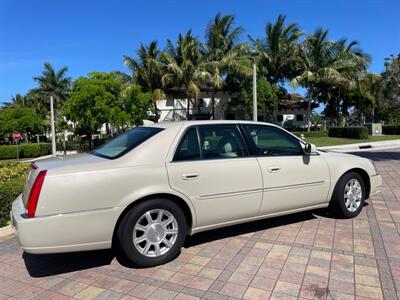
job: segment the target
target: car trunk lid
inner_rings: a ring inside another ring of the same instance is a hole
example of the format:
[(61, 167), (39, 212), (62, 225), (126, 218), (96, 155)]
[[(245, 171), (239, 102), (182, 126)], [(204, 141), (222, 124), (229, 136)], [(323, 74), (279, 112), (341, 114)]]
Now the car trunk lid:
[(85, 153), (81, 154), (68, 156), (60, 156), (34, 162), (29, 169), (27, 178), (23, 189), (22, 198), (25, 208), (27, 207), (30, 192), (35, 181), (40, 172), (40, 171), (47, 170), (49, 171), (67, 166), (70, 166), (78, 164), (87, 164), (99, 162), (106, 160), (104, 159), (90, 154)]

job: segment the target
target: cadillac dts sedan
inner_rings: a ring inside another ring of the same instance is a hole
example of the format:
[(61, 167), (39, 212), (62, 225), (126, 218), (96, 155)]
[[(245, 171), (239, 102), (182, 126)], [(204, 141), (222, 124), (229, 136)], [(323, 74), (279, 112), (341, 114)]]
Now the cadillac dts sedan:
[(32, 164), (23, 192), (13, 203), (11, 217), (21, 247), (28, 253), (57, 253), (117, 247), (124, 256), (137, 266), (153, 266), (165, 263), (177, 256), (187, 235), (225, 226), (313, 209), (328, 207), (340, 218), (352, 218), (359, 214), (366, 200), (381, 184), (381, 177), (370, 160), (351, 155), (325, 152), (272, 124), (242, 121), (193, 121), (162, 123), (135, 128), (117, 137), (89, 154), (43, 160)]

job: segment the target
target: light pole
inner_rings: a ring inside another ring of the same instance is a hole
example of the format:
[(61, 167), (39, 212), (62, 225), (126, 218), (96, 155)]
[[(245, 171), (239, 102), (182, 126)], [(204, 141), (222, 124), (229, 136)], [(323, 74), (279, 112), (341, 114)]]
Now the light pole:
[(254, 61), (253, 66), (253, 121), (257, 121), (257, 112), (258, 114), (257, 107), (257, 84), (256, 79), (257, 81), (257, 76), (256, 72), (257, 72), (256, 68), (256, 64)]
[(55, 130), (54, 115), (54, 111), (53, 96), (50, 96), (50, 104), (51, 122), (51, 126), (52, 150), (52, 156), (55, 157), (56, 155), (56, 143)]

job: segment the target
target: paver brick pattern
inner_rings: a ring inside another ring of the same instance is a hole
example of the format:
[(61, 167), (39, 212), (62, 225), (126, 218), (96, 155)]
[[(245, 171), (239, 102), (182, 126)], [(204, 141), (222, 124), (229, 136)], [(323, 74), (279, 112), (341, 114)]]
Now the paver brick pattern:
[(360, 215), (353, 219), (334, 219), (324, 210), (307, 212), (245, 224), (198, 234), (188, 239), (180, 255), (170, 263), (155, 268), (137, 269), (129, 266), (115, 258), (111, 251), (98, 251), (66, 254), (44, 255), (26, 255), (19, 249), (15, 238), (0, 243), (0, 299), (201, 299), (362, 299), (400, 299), (400, 149), (382, 151), (356, 153), (374, 160), (377, 168), (383, 177), (384, 183), (380, 193), (372, 196)]

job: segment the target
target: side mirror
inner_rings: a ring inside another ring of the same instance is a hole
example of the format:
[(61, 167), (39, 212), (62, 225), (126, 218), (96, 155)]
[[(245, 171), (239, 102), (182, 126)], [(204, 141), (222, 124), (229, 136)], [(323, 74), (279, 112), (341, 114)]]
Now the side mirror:
[(317, 152), (316, 150), (316, 146), (313, 144), (307, 143), (304, 148), (304, 151), (306, 155), (309, 155)]

